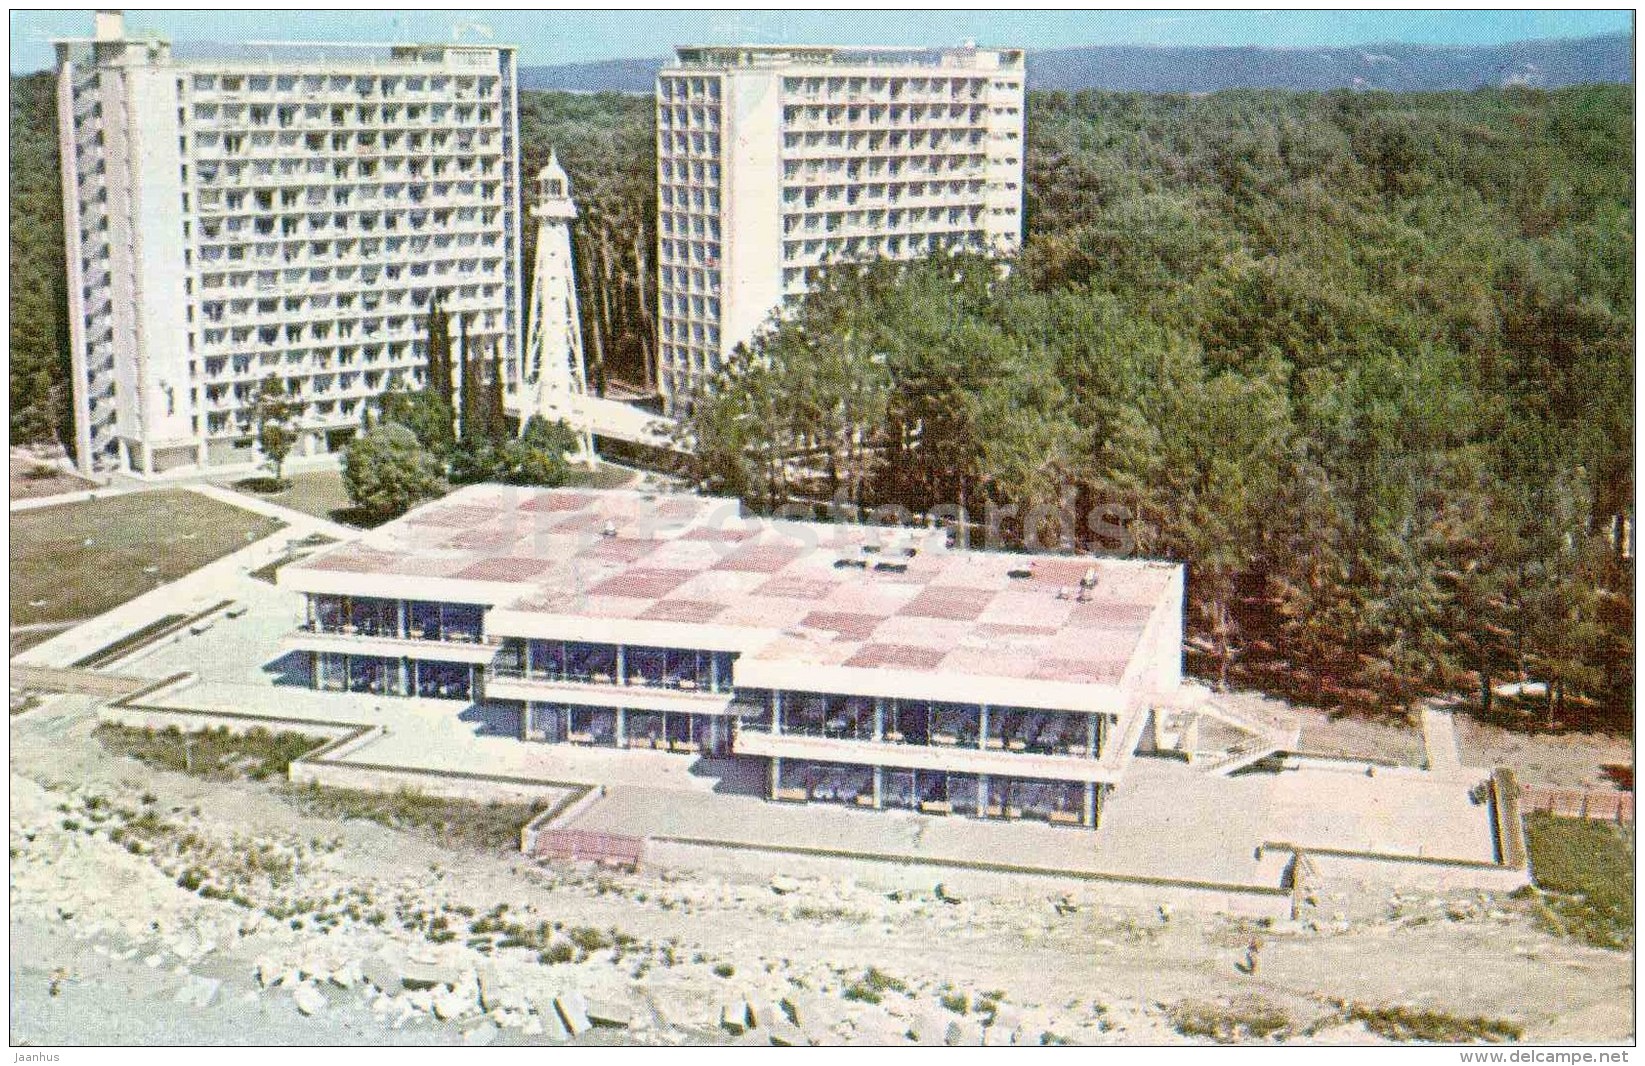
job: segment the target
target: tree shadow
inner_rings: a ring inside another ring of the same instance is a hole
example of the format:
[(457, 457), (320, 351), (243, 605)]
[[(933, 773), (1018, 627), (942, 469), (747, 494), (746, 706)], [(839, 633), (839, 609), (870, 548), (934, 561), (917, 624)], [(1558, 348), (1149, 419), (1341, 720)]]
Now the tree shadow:
[(269, 675), (274, 686), (312, 688), (312, 676), (311, 654), (293, 649), (264, 664), (262, 670)]
[(764, 760), (749, 758), (702, 756), (693, 760), (687, 772), (696, 777), (717, 779), (712, 792), (723, 795), (741, 795), (764, 799), (768, 772)]
[(459, 721), (477, 726), (475, 736), (502, 736), (518, 738), (520, 734), (520, 709), (485, 703), (472, 703), (458, 714)]
[(353, 505), (345, 507), (335, 508), (327, 512), (328, 519), (339, 524), (364, 529), (374, 528), (388, 520), (388, 517), (364, 506)]

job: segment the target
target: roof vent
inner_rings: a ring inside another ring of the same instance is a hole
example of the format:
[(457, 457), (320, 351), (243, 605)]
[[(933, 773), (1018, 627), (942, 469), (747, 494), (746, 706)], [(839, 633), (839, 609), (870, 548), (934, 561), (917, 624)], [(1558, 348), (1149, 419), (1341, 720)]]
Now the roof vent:
[(617, 536), (617, 527), (614, 520), (607, 520), (602, 528), (601, 535), (609, 538)]

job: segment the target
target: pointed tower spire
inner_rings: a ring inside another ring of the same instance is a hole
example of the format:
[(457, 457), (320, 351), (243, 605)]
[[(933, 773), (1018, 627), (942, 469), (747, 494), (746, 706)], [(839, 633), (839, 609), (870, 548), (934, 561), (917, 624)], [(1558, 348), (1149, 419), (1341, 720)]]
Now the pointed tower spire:
[(585, 458), (593, 460), (593, 439), (580, 401), (587, 393), (586, 370), (575, 284), (570, 225), (577, 216), (568, 176), (552, 150), (549, 161), (538, 173), (538, 201), (530, 210), (538, 222), (538, 229), (527, 342), (523, 367), (522, 396), (535, 396), (535, 403), (523, 412), (522, 429), (532, 413), (550, 421), (563, 419), (578, 432)]

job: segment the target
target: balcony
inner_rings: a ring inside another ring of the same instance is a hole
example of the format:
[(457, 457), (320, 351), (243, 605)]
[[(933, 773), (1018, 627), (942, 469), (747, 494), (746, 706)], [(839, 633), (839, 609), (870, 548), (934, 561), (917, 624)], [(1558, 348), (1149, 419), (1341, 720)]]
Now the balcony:
[(422, 659), (488, 665), (495, 656), (499, 642), (476, 635), (448, 636), (436, 638), (401, 636), (389, 630), (371, 631), (355, 626), (325, 627), (305, 623), (285, 638), (281, 645), (288, 650), (353, 653), (397, 658)]
[(714, 692), (682, 684), (673, 685), (621, 684), (609, 674), (595, 674), (579, 679), (528, 674), (523, 670), (498, 665), (490, 672), (487, 691), (492, 698), (638, 711), (672, 712), (696, 714), (727, 714), (736, 698), (730, 691)]
[(1052, 780), (1109, 783), (1120, 780), (1122, 770), (1109, 759), (1093, 759), (1082, 756), (1046, 755), (940, 745), (897, 743), (888, 741), (856, 740), (759, 731), (744, 722), (733, 743), (737, 754), (919, 770), (935, 770)]

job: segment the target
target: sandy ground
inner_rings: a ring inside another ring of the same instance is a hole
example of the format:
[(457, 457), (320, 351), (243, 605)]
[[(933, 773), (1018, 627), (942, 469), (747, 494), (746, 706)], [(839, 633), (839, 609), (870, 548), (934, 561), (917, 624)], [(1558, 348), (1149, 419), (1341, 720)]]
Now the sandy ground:
[[(192, 1043), (541, 1043), (545, 997), (573, 990), (631, 1006), (631, 1027), (586, 1033), (579, 1042), (698, 1043), (732, 1039), (717, 1027), (722, 1001), (799, 999), (812, 1040), (880, 1044), (925, 1039), (951, 1022), (950, 1039), (1104, 1043), (1179, 1042), (1171, 1011), (1183, 1002), (1259, 998), (1288, 1014), (1291, 1040), (1374, 1042), (1362, 1026), (1336, 1021), (1336, 1000), (1512, 1019), (1532, 1042), (1624, 1042), (1633, 1034), (1631, 958), (1551, 938), (1517, 900), (1324, 886), (1310, 921), (1259, 929), (1249, 921), (1211, 914), (1104, 906), (1098, 890), (1070, 893), (1029, 880), (987, 896), (945, 901), (929, 890), (891, 894), (848, 880), (775, 880), (753, 860), (738, 874), (612, 873), (532, 867), (513, 855), (455, 851), (369, 823), (307, 818), (266, 784), (202, 782), (108, 755), (91, 736), (91, 698), (61, 695), (12, 720), (11, 1041), (36, 1045), (145, 1041)], [(560, 923), (559, 940), (580, 926), (623, 933), (624, 946), (592, 949), (584, 961), (551, 965), (463, 926), (499, 906), (523, 924)], [(463, 975), (444, 1000), (422, 991), (383, 996), (360, 979), (360, 964), (382, 952), (420, 954)], [(842, 994), (872, 964), (901, 982), (876, 1004), (849, 1001)], [(1004, 993), (993, 1027), (943, 1008), (941, 996), (963, 995), (972, 1004), (988, 991)], [(177, 883), (190, 869), (234, 890), (235, 899), (207, 899)], [(1260, 973), (1249, 977), (1235, 969), (1253, 935), (1263, 938)], [(460, 935), (437, 945), (421, 930), (442, 914)], [(318, 995), (325, 1005), (307, 1017), (296, 1006)], [(210, 987), (209, 1002), (186, 1002), (191, 992)], [(489, 997), (472, 992), (485, 970)]]
[[(1517, 733), (1458, 713), (1455, 724), (1463, 765), (1484, 767), (1511, 766), (1522, 782), (1565, 788), (1611, 789), (1616, 787), (1601, 770), (1606, 765), (1633, 766), (1632, 743), (1628, 737), (1589, 733), (1539, 734)], [(1410, 767), (1422, 767), (1424, 757), (1422, 732), (1415, 720), (1407, 727), (1348, 716), (1332, 717), (1317, 709), (1292, 706), (1251, 691), (1217, 696), (1238, 707), (1286, 709), (1297, 716), (1302, 726), (1302, 748), (1310, 753), (1383, 760)]]

